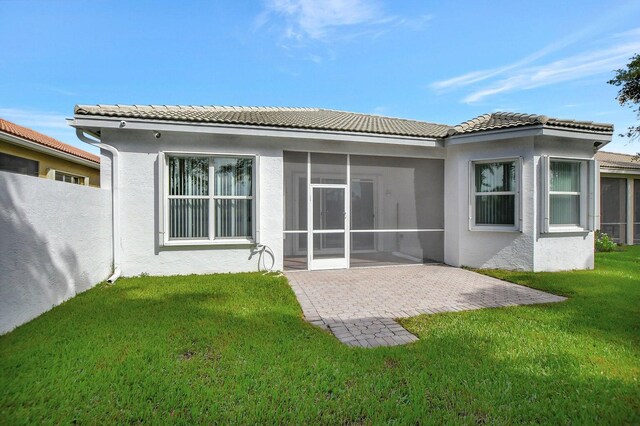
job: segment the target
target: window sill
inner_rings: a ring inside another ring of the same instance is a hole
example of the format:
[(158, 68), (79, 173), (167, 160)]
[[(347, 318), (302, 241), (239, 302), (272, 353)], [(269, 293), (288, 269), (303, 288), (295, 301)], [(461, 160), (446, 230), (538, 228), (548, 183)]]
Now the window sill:
[(520, 229), (514, 227), (488, 226), (480, 226), (476, 225), (470, 227), (469, 230), (473, 232), (479, 231), (482, 232), (494, 232), (515, 233), (521, 233)]
[(241, 238), (237, 239), (228, 239), (206, 240), (170, 240), (164, 242), (164, 246), (169, 247), (180, 246), (184, 247), (185, 246), (234, 246), (243, 245), (247, 246), (256, 244), (253, 239), (244, 239)]
[(576, 226), (550, 226), (546, 233), (550, 234), (571, 233), (587, 233), (591, 232), (591, 231), (585, 228)]

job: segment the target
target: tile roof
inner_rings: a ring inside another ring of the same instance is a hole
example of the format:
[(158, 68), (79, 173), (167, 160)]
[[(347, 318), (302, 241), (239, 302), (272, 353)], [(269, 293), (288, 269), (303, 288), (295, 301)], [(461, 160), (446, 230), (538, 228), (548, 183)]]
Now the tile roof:
[(46, 147), (50, 148), (96, 163), (100, 163), (100, 157), (57, 140), (49, 136), (0, 118), (0, 131), (13, 136), (27, 140)]
[(94, 106), (77, 105), (74, 112), (77, 117), (84, 115), (155, 120), (181, 121), (199, 123), (212, 123), (305, 129), (389, 135), (425, 138), (444, 138), (450, 129), (447, 125), (411, 120), (317, 108), (250, 107), (200, 106), (182, 106), (98, 105)]
[(541, 125), (564, 128), (571, 128), (590, 131), (613, 133), (613, 125), (602, 123), (596, 123), (589, 121), (581, 121), (553, 118), (542, 115), (502, 112), (496, 112), (489, 114), (484, 114), (454, 127), (456, 134), (461, 134), (526, 126), (533, 125)]
[(589, 131), (613, 133), (613, 126), (608, 124), (553, 118), (541, 115), (501, 112), (482, 115), (456, 126), (396, 118), (317, 108), (254, 107), (208, 106), (108, 105), (77, 105), (74, 111), (76, 116), (97, 116), (119, 118), (134, 118), (138, 119), (259, 126), (379, 134), (425, 138), (442, 138), (456, 134), (461, 134), (534, 125), (542, 125), (561, 128), (571, 128)]
[(640, 171), (640, 156), (602, 151), (598, 151), (594, 158), (600, 162), (600, 167), (615, 169), (627, 169), (636, 171)]

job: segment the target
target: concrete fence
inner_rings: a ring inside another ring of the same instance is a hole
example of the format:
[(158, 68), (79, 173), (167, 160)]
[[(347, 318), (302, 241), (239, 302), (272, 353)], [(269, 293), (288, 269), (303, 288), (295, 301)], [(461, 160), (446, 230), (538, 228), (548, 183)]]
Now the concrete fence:
[(109, 190), (89, 187), (0, 171), (0, 335), (5, 333), (45, 312), (66, 300), (106, 279), (112, 271), (111, 199)]

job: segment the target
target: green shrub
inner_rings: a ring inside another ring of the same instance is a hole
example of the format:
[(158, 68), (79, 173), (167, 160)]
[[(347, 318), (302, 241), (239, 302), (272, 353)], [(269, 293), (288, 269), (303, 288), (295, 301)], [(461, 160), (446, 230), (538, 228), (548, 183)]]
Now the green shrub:
[(595, 248), (596, 252), (609, 252), (617, 250), (617, 245), (607, 234), (600, 231), (596, 231)]

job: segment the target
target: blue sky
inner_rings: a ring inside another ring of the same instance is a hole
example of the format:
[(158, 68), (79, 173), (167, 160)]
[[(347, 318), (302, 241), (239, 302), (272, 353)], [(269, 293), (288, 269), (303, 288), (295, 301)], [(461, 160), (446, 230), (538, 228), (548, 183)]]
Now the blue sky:
[[(0, 0), (0, 38), (3, 42), (0, 66), (0, 117), (33, 128), (85, 149), (92, 149), (78, 140), (63, 118), (72, 116), (74, 104), (168, 104), (277, 106), (313, 106), (455, 124), (487, 112), (510, 111), (614, 123), (619, 132), (635, 122), (633, 111), (616, 104), (616, 88), (605, 83), (617, 68), (623, 67), (634, 53), (640, 53), (640, 1), (553, 1), (523, 2), (371, 0), (153, 1)], [(640, 147), (617, 137), (607, 150), (635, 153)]]

